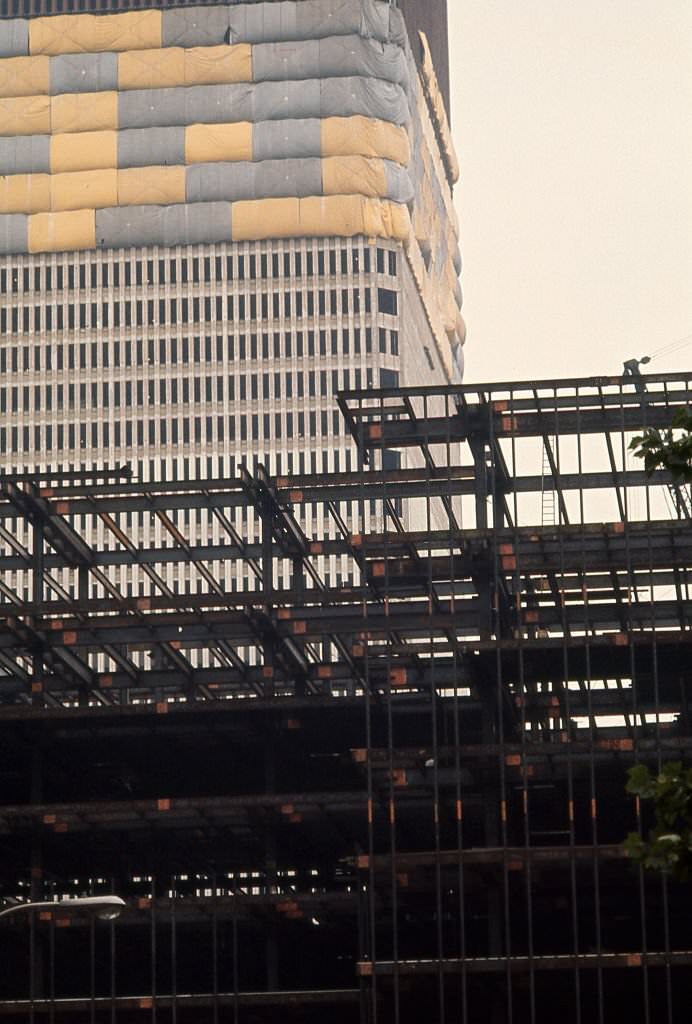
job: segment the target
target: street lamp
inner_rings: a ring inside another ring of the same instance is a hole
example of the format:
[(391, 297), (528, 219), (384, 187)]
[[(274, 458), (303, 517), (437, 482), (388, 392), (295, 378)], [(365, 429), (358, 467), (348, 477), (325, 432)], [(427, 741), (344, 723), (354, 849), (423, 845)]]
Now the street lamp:
[(105, 895), (101, 896), (65, 898), (55, 901), (19, 902), (0, 910), (0, 919), (10, 915), (38, 910), (50, 911), (77, 912), (81, 910), (92, 910), (99, 919), (109, 921), (117, 918), (126, 904), (121, 897), (113, 895)]

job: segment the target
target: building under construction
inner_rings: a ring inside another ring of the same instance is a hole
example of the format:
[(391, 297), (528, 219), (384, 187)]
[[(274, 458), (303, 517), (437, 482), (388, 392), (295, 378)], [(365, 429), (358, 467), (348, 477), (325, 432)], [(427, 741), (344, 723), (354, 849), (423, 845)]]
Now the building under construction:
[[(0, 512), (0, 842), (3, 897), (27, 900), (115, 892), (128, 900), (125, 912), (112, 924), (59, 912), (16, 915), (0, 931), (4, 968), (0, 982), (0, 1017), (10, 1021), (131, 1022), (333, 1022), (545, 1024), (675, 1024), (689, 1019), (692, 973), (689, 890), (645, 874), (623, 856), (625, 833), (648, 828), (647, 811), (624, 793), (627, 768), (690, 756), (690, 495), (661, 472), (648, 477), (628, 451), (629, 438), (646, 426), (663, 427), (691, 400), (692, 374), (654, 376), (345, 392), (338, 403), (360, 457), (352, 471), (272, 478), (260, 469), (229, 479), (135, 483), (123, 467), (43, 479), (28, 474), (2, 477)], [(325, 582), (324, 567), (346, 558), (350, 571), (338, 587)], [(301, 524), (324, 521), (330, 521), (322, 535)], [(190, 540), (207, 521), (207, 544)], [(175, 564), (179, 586), (166, 583)]]

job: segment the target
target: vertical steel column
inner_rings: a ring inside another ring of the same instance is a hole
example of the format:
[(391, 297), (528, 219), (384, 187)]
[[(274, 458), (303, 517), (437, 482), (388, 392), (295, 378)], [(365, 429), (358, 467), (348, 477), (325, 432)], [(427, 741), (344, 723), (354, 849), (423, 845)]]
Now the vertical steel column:
[[(363, 962), (360, 977), (369, 979), (367, 986), (368, 1001), (361, 1004), (361, 1024), (379, 1024), (379, 986), (377, 970), (377, 892), (374, 856), (375, 852), (375, 804), (372, 761), (373, 741), (373, 708), (374, 700), (371, 686), (370, 663), (370, 639), (366, 628), (360, 640), (362, 651), (364, 684), (363, 688), (364, 736), (366, 751), (367, 817), (367, 881), (365, 885), (367, 896), (367, 955)], [(366, 464), (365, 429), (363, 418), (363, 401), (359, 398), (358, 438), (357, 443), (359, 485), (357, 495), (357, 533), (363, 537), (367, 532), (367, 501), (365, 495)], [(363, 599), (364, 615), (367, 624), (368, 606), (367, 602), (368, 586), (364, 561), (359, 572), (360, 591)], [(363, 1006), (367, 1012), (363, 1015)]]
[[(273, 546), (271, 501), (264, 491), (260, 500), (262, 562), (262, 590), (266, 615), (271, 616), (274, 597)], [(264, 676), (263, 689), (265, 696), (273, 696), (275, 691), (274, 677), (275, 653), (271, 639), (267, 636), (264, 640), (263, 646), (264, 666)]]
[[(78, 569), (78, 601), (82, 607), (87, 607), (89, 598), (89, 568), (85, 565), (80, 565)], [(79, 688), (78, 702), (80, 707), (88, 707), (89, 699), (89, 690), (86, 684), (82, 683)]]
[(151, 885), (150, 918), (150, 946), (151, 968), (151, 1011), (150, 1018), (154, 1023), (157, 1019), (157, 924), (156, 901), (156, 885), (155, 878), (152, 878)]
[[(394, 699), (392, 684), (391, 633), (387, 633), (386, 676), (387, 680), (384, 696), (386, 703), (388, 773), (387, 799), (388, 803), (389, 867), (389, 891), (391, 902), (391, 940), (390, 955), (393, 962), (392, 991), (392, 1024), (400, 1024), (401, 1014), (400, 944), (399, 881), (396, 866), (398, 839), (397, 810), (395, 786), (394, 752), (395, 746)], [(389, 616), (389, 570), (388, 493), (386, 476), (382, 484), (382, 492), (379, 498), (382, 521), (382, 553), (384, 568), (383, 586), (385, 615)], [(384, 466), (384, 445), (381, 438), (378, 448), (380, 466)], [(384, 421), (385, 414), (384, 403), (380, 400), (379, 416)]]
[[(291, 588), (297, 596), (301, 594), (305, 591), (305, 583), (303, 559), (300, 557), (294, 557), (291, 561), (292, 572), (291, 579)], [(296, 696), (305, 696), (307, 692), (306, 680), (304, 675), (296, 672), (294, 679), (294, 692)]]
[[(219, 1018), (219, 964), (218, 931), (218, 909), (219, 883), (216, 871), (211, 876), (213, 899), (210, 924), (211, 930), (212, 979), (212, 1024), (218, 1024)], [(235, 919), (235, 907), (232, 915)]]
[[(32, 598), (35, 605), (42, 605), (44, 596), (44, 535), (43, 526), (38, 522), (33, 522), (33, 577)], [(41, 707), (44, 703), (44, 663), (43, 652), (37, 648), (32, 655), (32, 664), (31, 701), (34, 706)]]
[[(117, 950), (116, 927), (114, 919), (109, 926), (109, 992), (111, 1000), (110, 1017), (111, 1024), (115, 1024), (116, 1020), (117, 1010), (115, 1004), (117, 990), (116, 977), (116, 964)], [(115, 880), (111, 878), (111, 891), (116, 892)]]
[[(474, 464), (474, 488), (476, 529), (483, 530), (488, 529), (488, 500), (490, 492), (485, 438), (469, 433), (468, 441)], [(490, 639), (492, 627), (492, 600), (490, 576), (490, 564), (485, 572), (481, 569), (478, 576), (480, 630), (480, 639), (485, 640)]]
[[(266, 962), (266, 982), (268, 991), (276, 991), (279, 985), (278, 942), (278, 926), (276, 915), (267, 926), (265, 938)], [(264, 824), (265, 886), (267, 890), (275, 891), (277, 884), (277, 848), (275, 823), (272, 818)], [(269, 794), (276, 792), (276, 749), (271, 737), (265, 739), (264, 750), (265, 780), (265, 792)]]
[[(474, 464), (475, 527), (479, 530), (487, 530), (489, 525), (488, 500), (492, 487), (488, 471), (486, 438), (490, 429), (481, 419), (482, 410), (479, 406), (475, 430), (469, 429), (468, 442)], [(482, 768), (483, 820), (483, 837), (486, 847), (500, 847), (499, 812), (501, 797), (495, 769), (487, 763)], [(493, 566), (493, 552), (489, 544), (486, 550), (487, 556), (479, 569), (476, 581), (479, 605), (479, 635), (481, 640), (489, 640), (492, 635), (493, 613), (492, 588)], [(503, 955), (502, 896), (499, 884), (494, 880), (486, 889), (488, 952), (492, 957)], [(501, 699), (497, 698), (495, 708), (491, 704), (490, 697), (492, 680), (488, 679), (488, 693), (482, 691), (487, 680), (480, 680), (477, 684), (481, 690), (481, 717), (482, 743), (488, 745), (498, 742), (498, 731), (501, 727), (502, 705)], [(494, 986), (488, 1009), (491, 1024), (504, 1024), (505, 1016), (502, 994)]]
[[(46, 980), (46, 965), (45, 946), (37, 927), (36, 914), (31, 912), (30, 919), (30, 998), (32, 1003), (31, 1014), (32, 1022), (35, 1014), (33, 1004), (34, 1000), (44, 997)], [(43, 889), (43, 853), (41, 841), (35, 833), (31, 843), (30, 858), (30, 896), (32, 901), (39, 901), (45, 897)], [(44, 789), (44, 753), (41, 743), (35, 743), (31, 752), (30, 777), (30, 803), (39, 804), (43, 801)]]
[(178, 1020), (177, 975), (177, 933), (176, 910), (177, 893), (176, 890), (176, 877), (172, 876), (169, 884), (170, 932), (170, 960), (171, 982), (171, 1024), (177, 1024)]

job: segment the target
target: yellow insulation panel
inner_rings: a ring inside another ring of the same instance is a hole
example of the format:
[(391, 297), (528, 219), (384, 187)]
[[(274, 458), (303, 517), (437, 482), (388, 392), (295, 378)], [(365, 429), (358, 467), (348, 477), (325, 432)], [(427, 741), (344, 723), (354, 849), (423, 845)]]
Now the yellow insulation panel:
[(354, 196), (340, 196), (327, 198), (309, 197), (301, 201), (300, 233), (305, 235), (338, 236), (347, 237), (358, 234), (375, 234), (365, 229), (365, 223), (368, 218), (367, 201)]
[(383, 237), (404, 240), (410, 232), (407, 208), (394, 203), (348, 195), (344, 196), (272, 199), (235, 202), (232, 207), (232, 232), (234, 241), (255, 240), (282, 237), (322, 237), (327, 236), (350, 237), (361, 234), (371, 237)]
[(432, 116), (438, 132), (441, 150), (444, 156), (449, 176), (452, 184), (456, 183), (459, 179), (460, 173), (459, 163), (454, 146), (445, 107), (434, 66), (427, 36), (425, 32), (419, 31), (422, 54), (422, 72), (428, 98), (430, 103)]
[(187, 164), (224, 161), (252, 161), (253, 128), (251, 122), (239, 122), (234, 124), (197, 124), (189, 126), (185, 129), (185, 160)]
[(465, 322), (463, 317), (460, 312), (458, 315), (457, 322), (456, 333), (460, 342), (463, 346), (464, 342), (465, 344), (467, 331)]
[(118, 62), (118, 87), (124, 90), (169, 87), (184, 85), (226, 84), (252, 81), (252, 64), (251, 47), (248, 43), (183, 49), (175, 47), (132, 51), (119, 54)]
[(323, 191), (326, 196), (341, 195), (358, 195), (375, 198), (387, 195), (387, 180), (384, 162), (380, 159), (376, 159), (359, 156), (328, 157), (322, 161), (322, 169)]
[(0, 213), (4, 214), (13, 213), (33, 213), (50, 210), (50, 184), (51, 176), (47, 174), (18, 174), (7, 176), (0, 176)]
[(0, 99), (0, 136), (19, 136), (48, 134), (51, 130), (51, 104), (48, 96), (23, 96), (25, 97)]
[(51, 175), (51, 208), (54, 212), (63, 211), (73, 211), (116, 206), (118, 199), (117, 171), (110, 169), (104, 169)]
[(29, 54), (45, 54), (54, 55), (70, 53), (120, 51), (158, 48), (162, 42), (162, 13), (156, 10), (144, 10), (108, 15), (94, 15), (84, 14), (43, 17), (31, 19), (29, 23)]
[(388, 159), (405, 166), (410, 162), (411, 154), (409, 138), (404, 128), (392, 124), (378, 119), (358, 115), (347, 118), (337, 117), (324, 118), (321, 123), (321, 140), (322, 156), (329, 157), (359, 155)]
[(289, 237), (300, 234), (300, 200), (296, 198), (273, 199), (240, 201), (232, 205), (232, 236), (234, 241), (259, 239), (260, 240), (275, 237)]
[(158, 166), (120, 170), (117, 174), (117, 203), (101, 204), (126, 206), (135, 205), (165, 205), (185, 203), (185, 168), (177, 166), (169, 167)]
[[(410, 236), (410, 216), (406, 206), (395, 202), (364, 199), (358, 196), (347, 197), (355, 213), (358, 204), (361, 208), (363, 217), (363, 228), (358, 227), (352, 234), (358, 234), (362, 233), (368, 236), (383, 237), (401, 241), (405, 241)], [(340, 197), (342, 203), (345, 197)]]
[(118, 171), (114, 168), (76, 171), (49, 174), (25, 174), (0, 176), (0, 213), (20, 213), (57, 212), (150, 204), (163, 206), (185, 202), (185, 168), (181, 166), (167, 167), (152, 166)]
[(46, 56), (20, 56), (0, 60), (0, 97), (26, 97), (40, 95), (48, 95), (50, 90), (50, 59)]
[(95, 131), (118, 130), (118, 94), (114, 91), (104, 91), (99, 93), (65, 94), (53, 97), (50, 104), (51, 129), (53, 133), (77, 133)]
[(66, 213), (38, 213), (28, 218), (28, 248), (30, 253), (85, 249), (92, 249), (96, 248), (95, 225), (95, 211), (92, 209)]
[(117, 132), (111, 130), (76, 133), (66, 133), (54, 135), (50, 142), (50, 165), (52, 173), (83, 171), (117, 167)]
[(252, 47), (248, 44), (237, 44), (190, 48), (184, 51), (184, 81), (186, 85), (203, 85), (248, 82), (252, 81)]
[(169, 49), (134, 50), (120, 54), (118, 58), (118, 87), (123, 90), (175, 87), (183, 84), (185, 69), (184, 51), (179, 48), (167, 48)]

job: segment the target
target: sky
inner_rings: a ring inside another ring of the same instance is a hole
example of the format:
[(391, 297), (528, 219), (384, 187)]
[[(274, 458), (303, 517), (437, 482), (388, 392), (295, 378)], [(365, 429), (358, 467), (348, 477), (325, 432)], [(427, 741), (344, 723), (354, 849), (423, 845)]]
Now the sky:
[(649, 373), (692, 369), (692, 1), (682, 0), (449, 0), (453, 133), (462, 168), (455, 194), (461, 232), (463, 312), (467, 325), (466, 382), (618, 374), (625, 359), (650, 355), (687, 337), (688, 346), (653, 358)]

